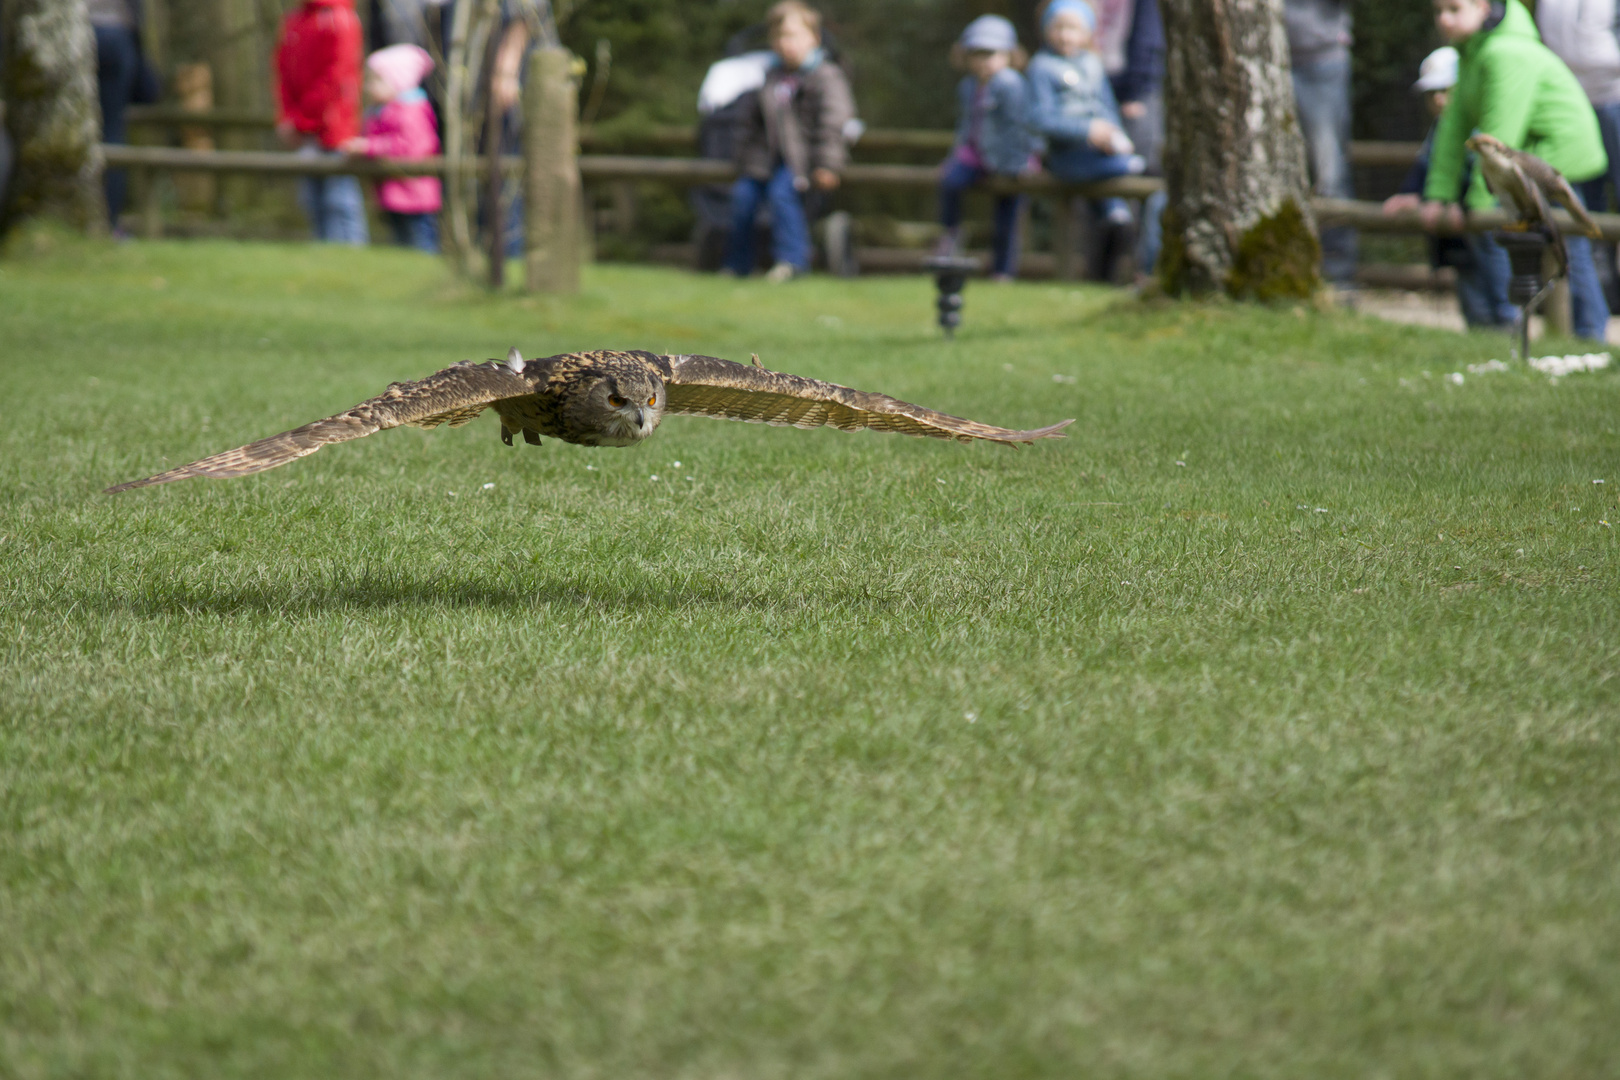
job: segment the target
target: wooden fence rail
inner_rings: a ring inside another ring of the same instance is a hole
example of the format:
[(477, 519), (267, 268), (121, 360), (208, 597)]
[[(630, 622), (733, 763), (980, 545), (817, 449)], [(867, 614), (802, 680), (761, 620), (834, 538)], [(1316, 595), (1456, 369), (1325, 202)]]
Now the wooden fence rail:
[[(155, 239), (163, 229), (154, 175), (161, 172), (238, 173), (292, 177), (307, 175), (351, 175), (377, 177), (449, 174), (445, 158), (386, 159), (340, 156), (307, 157), (288, 152), (208, 151), (106, 144), (103, 148), (107, 166), (128, 168), (140, 178), (142, 234)], [(989, 190), (1053, 196), (1060, 277), (1073, 278), (1078, 272), (1072, 199), (1107, 197), (1143, 198), (1163, 187), (1156, 177), (1128, 177), (1092, 184), (1066, 184), (1045, 173), (1020, 178), (999, 178), (986, 185)], [(650, 180), (689, 186), (728, 182), (736, 177), (735, 167), (729, 162), (707, 159), (621, 155), (581, 155), (577, 162), (583, 181)], [(1424, 231), (1417, 210), (1385, 215), (1379, 203), (1314, 197), (1311, 205), (1320, 224), (1351, 226), (1368, 232), (1417, 233)], [(856, 163), (845, 168), (842, 181), (849, 187), (927, 189), (938, 184), (938, 171), (932, 166)], [(1509, 215), (1496, 211), (1470, 214), (1466, 231), (1495, 230), (1511, 222)], [(1620, 214), (1592, 214), (1606, 241), (1620, 241)], [(511, 175), (522, 175), (522, 157), (504, 156), (501, 167)], [(463, 167), (480, 175), (487, 167), (484, 158), (467, 162)], [(1560, 210), (1555, 216), (1568, 231), (1574, 223)]]
[[(268, 130), (274, 128), (274, 115), (253, 110), (219, 109), (191, 113), (175, 105), (131, 106), (125, 114), (129, 125), (173, 129), (187, 126)], [(584, 127), (579, 134), (581, 149), (609, 149), (625, 147), (655, 147), (676, 151), (693, 151), (698, 143), (696, 126), (662, 125), (621, 132), (603, 132)], [(875, 128), (867, 130), (856, 143), (854, 151), (930, 151), (944, 153), (954, 144), (954, 131), (938, 129), (893, 129)], [(1350, 143), (1352, 165), (1402, 167), (1411, 165), (1423, 144), (1416, 142), (1358, 141)]]

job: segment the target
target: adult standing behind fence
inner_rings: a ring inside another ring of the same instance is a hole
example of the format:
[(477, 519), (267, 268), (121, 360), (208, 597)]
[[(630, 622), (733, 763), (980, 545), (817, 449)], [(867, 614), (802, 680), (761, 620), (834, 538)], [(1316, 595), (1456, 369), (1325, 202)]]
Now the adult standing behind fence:
[[(125, 111), (131, 103), (157, 101), (158, 89), (156, 76), (144, 61), (141, 43), (143, 8), (140, 0), (88, 0), (88, 14), (96, 37), (98, 94), (102, 118), (102, 142), (121, 145), (127, 141)], [(127, 178), (123, 169), (107, 169), (104, 179), (109, 224), (117, 233), (119, 218), (126, 200)]]
[[(305, 0), (287, 15), (272, 64), (277, 78), (277, 132), (286, 144), (308, 157), (338, 156), (343, 143), (359, 134), (362, 29), (351, 0)], [(300, 202), (309, 218), (316, 240), (362, 245), (369, 241), (364, 202), (357, 177), (328, 175), (300, 179)]]
[[(1285, 0), (1284, 12), (1298, 118), (1305, 142), (1316, 195), (1344, 199), (1354, 198), (1349, 153), (1351, 130), (1351, 70), (1352, 18), (1347, 0)], [(1353, 291), (1358, 242), (1354, 230), (1343, 226), (1322, 229), (1323, 277), (1340, 291)]]
[(845, 73), (821, 49), (819, 12), (796, 0), (780, 0), (767, 14), (769, 41), (778, 61), (743, 115), (736, 151), (740, 175), (732, 191), (733, 226), (728, 248), (727, 269), (738, 276), (747, 276), (753, 268), (753, 219), (761, 201), (768, 201), (771, 210), (774, 264), (766, 277), (778, 283), (809, 271), (811, 256), (809, 229), (801, 198), (813, 188), (825, 192), (837, 188), (847, 157), (845, 126), (854, 116), (853, 99)]
[[(1538, 0), (1535, 16), (1544, 44), (1572, 70), (1594, 108), (1608, 162), (1608, 171), (1582, 184), (1582, 198), (1589, 209), (1602, 210), (1612, 205), (1620, 209), (1620, 35), (1620, 6), (1613, 0)], [(1604, 257), (1597, 261), (1601, 278), (1614, 279), (1614, 246), (1603, 245)], [(1615, 202), (1610, 204), (1605, 188), (1613, 185)]]
[[(1119, 106), (1122, 127), (1145, 162), (1145, 175), (1162, 176), (1162, 150), (1164, 138), (1164, 108), (1162, 91), (1166, 45), (1157, 0), (1100, 0), (1097, 4), (1097, 50)], [(1143, 201), (1138, 217), (1137, 270), (1139, 277), (1153, 274), (1162, 240), (1161, 216), (1168, 199), (1162, 189)]]

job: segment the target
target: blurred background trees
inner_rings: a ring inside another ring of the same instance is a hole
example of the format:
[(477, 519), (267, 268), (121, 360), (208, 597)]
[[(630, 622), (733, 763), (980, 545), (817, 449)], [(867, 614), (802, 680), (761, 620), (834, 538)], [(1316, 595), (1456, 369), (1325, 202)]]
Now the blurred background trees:
[[(696, 89), (708, 64), (723, 54), (728, 40), (758, 23), (770, 0), (576, 0), (559, 12), (562, 41), (590, 65), (585, 86), (591, 86), (600, 39), (611, 44), (612, 67), (597, 119), (610, 126), (694, 121)], [(979, 14), (992, 13), (1008, 16), (1022, 31), (1026, 45), (1034, 45), (1035, 0), (821, 0), (831, 32), (853, 75), (863, 116), (871, 126), (948, 128), (952, 121), (956, 75), (945, 62), (949, 46), (964, 25)], [(268, 58), (282, 18), (296, 0), (148, 0), (148, 53), (173, 86), (174, 71), (186, 64), (208, 64), (217, 108), (270, 108)], [(1362, 0), (1356, 6), (1355, 85), (1357, 138), (1418, 138), (1426, 126), (1419, 104), (1408, 91), (1422, 57), (1437, 44), (1429, 5), (1408, 0)], [(357, 0), (357, 11), (368, 25), (374, 17), (373, 0)]]

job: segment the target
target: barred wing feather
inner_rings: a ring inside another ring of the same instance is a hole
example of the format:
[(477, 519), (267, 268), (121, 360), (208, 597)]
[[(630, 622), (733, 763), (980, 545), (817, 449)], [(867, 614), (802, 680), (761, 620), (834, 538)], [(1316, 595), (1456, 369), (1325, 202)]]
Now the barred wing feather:
[(494, 401), (533, 393), (533, 385), (501, 364), (464, 361), (417, 381), (392, 384), (387, 391), (342, 413), (139, 480), (123, 483), (105, 490), (107, 494), (194, 477), (227, 478), (248, 475), (283, 465), (329, 444), (351, 440), (402, 425), (432, 428), (444, 423), (455, 427), (471, 421)]
[(666, 375), (667, 413), (697, 415), (782, 426), (810, 428), (830, 425), (850, 432), (864, 429), (962, 441), (985, 440), (1011, 445), (1058, 437), (1072, 419), (1035, 430), (1011, 430), (953, 416), (883, 395), (707, 356), (670, 356)]

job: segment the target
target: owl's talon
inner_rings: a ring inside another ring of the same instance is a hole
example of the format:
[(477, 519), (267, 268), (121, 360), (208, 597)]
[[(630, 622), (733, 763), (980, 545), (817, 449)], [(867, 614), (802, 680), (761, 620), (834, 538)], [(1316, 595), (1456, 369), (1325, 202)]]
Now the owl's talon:
[(514, 443), (511, 430), (503, 426), (501, 429), (500, 434), (503, 444), (509, 447), (514, 445)]
[(543, 445), (539, 433), (531, 429), (523, 429), (523, 436), (526, 443), (536, 446)]

